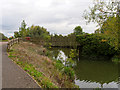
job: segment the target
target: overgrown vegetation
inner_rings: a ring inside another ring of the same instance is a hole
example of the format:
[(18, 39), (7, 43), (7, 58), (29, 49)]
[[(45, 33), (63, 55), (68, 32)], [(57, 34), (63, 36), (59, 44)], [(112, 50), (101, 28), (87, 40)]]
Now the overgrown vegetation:
[(39, 83), (42, 88), (74, 88), (78, 87), (74, 84), (74, 80), (75, 76), (74, 72), (71, 67), (64, 66), (60, 61), (61, 60), (54, 60), (47, 58), (48, 54), (45, 54), (49, 52), (42, 53), (44, 52), (42, 51), (46, 48), (41, 47), (38, 45), (28, 42), (25, 42), (23, 43), (17, 44), (13, 46), (11, 51), (9, 53), (9, 57), (13, 60), (18, 64), (27, 72)]
[[(98, 34), (97, 35), (101, 34), (102, 37), (105, 36), (108, 44), (109, 44), (111, 48), (115, 48), (115, 49), (117, 52), (118, 53), (113, 55), (117, 55), (117, 58), (120, 59), (119, 57), (120, 55), (120, 42), (119, 44), (120, 39), (119, 35), (120, 35), (120, 15), (119, 4), (120, 2), (116, 1), (118, 0), (110, 0), (106, 2), (105, 0), (100, 1), (96, 0), (94, 0), (93, 6), (89, 8), (90, 12), (89, 12), (86, 10), (85, 9), (84, 16), (84, 17), (87, 21), (87, 23), (92, 22), (90, 21), (95, 22), (98, 24), (99, 28), (100, 29), (98, 29), (94, 32)], [(107, 49), (105, 50), (109, 52), (109, 49)], [(111, 51), (111, 53), (115, 53), (113, 52)]]
[(110, 38), (108, 38), (102, 35), (94, 34), (87, 34), (83, 35), (78, 35), (76, 39), (77, 39), (77, 41), (81, 44), (82, 48), (82, 52), (81, 50), (82, 56), (86, 56), (85, 57), (87, 56), (98, 57), (102, 56), (100, 57), (106, 57), (104, 56), (109, 57), (111, 57), (115, 55), (116, 53), (117, 55), (117, 49), (116, 51), (115, 47), (111, 46), (110, 43)]

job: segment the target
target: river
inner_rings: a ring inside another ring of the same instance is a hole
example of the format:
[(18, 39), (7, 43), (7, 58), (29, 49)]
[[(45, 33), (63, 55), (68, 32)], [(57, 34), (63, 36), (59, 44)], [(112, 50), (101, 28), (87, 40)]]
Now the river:
[[(75, 76), (76, 76), (75, 80), (75, 84), (79, 86), (81, 88), (118, 88), (118, 77), (120, 76), (119, 73), (118, 68), (118, 64), (113, 62), (110, 60), (89, 60), (89, 58), (87, 59), (82, 59), (78, 58), (80, 59), (76, 60), (76, 65), (74, 66)], [(54, 59), (65, 60), (67, 59), (70, 53), (70, 50), (72, 49), (66, 48), (54, 48), (50, 49), (53, 54), (52, 55), (52, 56)]]

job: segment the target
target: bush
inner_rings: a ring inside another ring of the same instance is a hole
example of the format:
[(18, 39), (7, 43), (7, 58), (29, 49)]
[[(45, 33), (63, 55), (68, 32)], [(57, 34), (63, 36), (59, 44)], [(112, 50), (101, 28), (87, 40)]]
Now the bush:
[(74, 72), (73, 68), (65, 66), (64, 66), (60, 60), (57, 60), (55, 65), (58, 70), (59, 70), (64, 74), (68, 75), (70, 80), (74, 80), (75, 76), (75, 72)]
[(70, 77), (70, 80), (74, 80), (75, 78), (75, 74), (74, 70), (70, 67), (64, 67), (64, 73)]
[(76, 39), (77, 41), (78, 42), (79, 42), (82, 47), (82, 53), (81, 53), (84, 57), (84, 55), (87, 56), (85, 55), (90, 56), (109, 56), (107, 57), (115, 55), (117, 51), (115, 49), (115, 47), (114, 47), (109, 44), (110, 41), (111, 40), (107, 38), (100, 35), (92, 34), (86, 34), (84, 35), (78, 35)]

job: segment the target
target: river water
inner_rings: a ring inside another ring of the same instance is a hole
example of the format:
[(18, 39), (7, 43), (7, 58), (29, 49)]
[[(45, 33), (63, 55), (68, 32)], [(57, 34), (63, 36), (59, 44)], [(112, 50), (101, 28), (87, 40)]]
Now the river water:
[[(76, 76), (75, 80), (75, 84), (79, 86), (81, 88), (118, 88), (118, 77), (120, 76), (119, 73), (118, 66), (119, 66), (118, 64), (113, 62), (110, 60), (89, 60), (89, 58), (87, 59), (82, 59), (76, 60), (76, 65), (74, 67), (75, 74)], [(51, 49), (50, 49), (53, 54), (52, 54), (54, 59), (65, 60), (67, 59), (70, 53), (70, 50), (72, 49), (66, 48), (53, 48)]]

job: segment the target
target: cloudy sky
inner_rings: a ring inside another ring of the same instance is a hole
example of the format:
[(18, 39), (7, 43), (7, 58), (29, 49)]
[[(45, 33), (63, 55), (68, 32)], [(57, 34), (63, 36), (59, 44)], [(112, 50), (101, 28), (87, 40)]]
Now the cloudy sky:
[(85, 19), (82, 17), (85, 9), (88, 9), (89, 6), (92, 6), (93, 0), (0, 0), (2, 1), (1, 5), (2, 3), (2, 17), (0, 17), (1, 20), (2, 18), (2, 22), (0, 22), (0, 25), (2, 29), (2, 33), (3, 33), (8, 36), (14, 35), (13, 34), (14, 31), (18, 31), (22, 20), (26, 20), (24, 21), (26, 22), (28, 27), (32, 25), (32, 24), (37, 25), (43, 26), (44, 27), (51, 33), (61, 34), (66, 35), (73, 32), (74, 27), (80, 25), (83, 29), (84, 32), (93, 33), (96, 28), (96, 25), (93, 23), (86, 25)]

